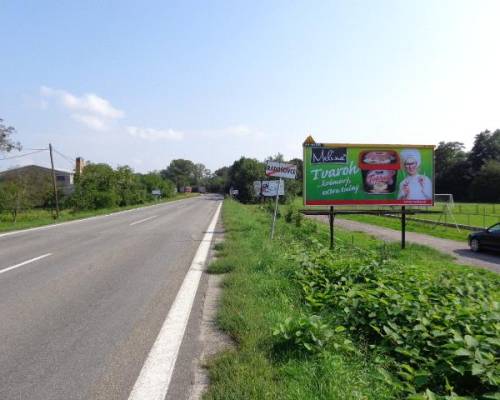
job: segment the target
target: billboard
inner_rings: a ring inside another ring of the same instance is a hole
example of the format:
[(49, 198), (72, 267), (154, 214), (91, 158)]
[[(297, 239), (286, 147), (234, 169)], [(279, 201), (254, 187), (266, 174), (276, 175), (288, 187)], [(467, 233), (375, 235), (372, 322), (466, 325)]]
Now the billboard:
[[(279, 180), (274, 180), (270, 181), (254, 181), (253, 185), (254, 187), (254, 192), (256, 197), (262, 196), (267, 197), (275, 197), (277, 193), (278, 188)], [(285, 182), (281, 180), (281, 184), (279, 186), (279, 195), (282, 196), (284, 195), (285, 187)]]
[(284, 178), (292, 179), (296, 179), (297, 170), (297, 166), (293, 164), (271, 161), (266, 161), (266, 175), (268, 176)]
[(304, 204), (316, 206), (325, 205), (405, 205), (420, 206), (433, 205), (434, 193), (434, 145), (391, 145), (369, 144), (330, 144), (314, 143), (313, 139), (309, 137), (303, 145), (304, 185)]

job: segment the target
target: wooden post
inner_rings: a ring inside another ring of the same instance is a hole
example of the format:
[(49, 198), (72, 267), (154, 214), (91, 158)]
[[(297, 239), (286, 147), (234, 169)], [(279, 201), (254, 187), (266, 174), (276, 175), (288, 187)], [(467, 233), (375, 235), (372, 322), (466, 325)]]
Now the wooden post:
[(49, 144), (49, 148), (51, 164), (52, 172), (53, 189), (55, 198), (56, 218), (57, 220), (59, 217), (59, 208), (58, 197), (56, 181), (53, 158), (52, 147), (50, 143)]

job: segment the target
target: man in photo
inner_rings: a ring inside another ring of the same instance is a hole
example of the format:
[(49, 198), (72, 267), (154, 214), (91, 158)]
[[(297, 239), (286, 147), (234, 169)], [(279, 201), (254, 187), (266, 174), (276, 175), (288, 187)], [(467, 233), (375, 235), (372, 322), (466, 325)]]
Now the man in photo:
[(401, 151), (400, 157), (407, 175), (405, 179), (400, 183), (398, 199), (407, 200), (430, 200), (432, 197), (432, 182), (427, 176), (418, 174), (418, 172), (421, 162), (421, 158), (420, 151), (416, 149), (406, 149)]

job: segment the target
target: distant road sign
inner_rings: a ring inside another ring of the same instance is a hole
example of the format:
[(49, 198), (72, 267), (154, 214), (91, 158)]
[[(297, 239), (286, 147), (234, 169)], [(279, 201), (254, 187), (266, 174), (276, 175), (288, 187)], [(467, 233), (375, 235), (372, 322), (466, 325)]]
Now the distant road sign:
[(253, 185), (254, 187), (255, 196), (274, 197), (276, 196), (278, 189), (278, 184), (279, 186), (279, 195), (283, 197), (285, 190), (285, 183), (283, 180), (280, 185), (278, 180), (274, 180), (272, 181), (254, 181)]
[(267, 161), (266, 166), (266, 175), (268, 176), (284, 178), (292, 179), (296, 179), (297, 170), (297, 166), (293, 164), (284, 163), (272, 161)]
[(155, 189), (156, 190), (152, 190), (151, 194), (153, 195), (160, 196), (161, 194), (161, 190)]

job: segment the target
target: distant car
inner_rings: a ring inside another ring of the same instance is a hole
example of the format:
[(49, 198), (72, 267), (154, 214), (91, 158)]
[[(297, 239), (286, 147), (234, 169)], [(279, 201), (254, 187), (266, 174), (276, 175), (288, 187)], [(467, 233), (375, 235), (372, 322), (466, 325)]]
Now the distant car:
[(473, 252), (477, 252), (481, 250), (486, 249), (500, 251), (500, 223), (498, 223), (484, 230), (479, 231), (471, 233), (468, 238), (470, 248)]

